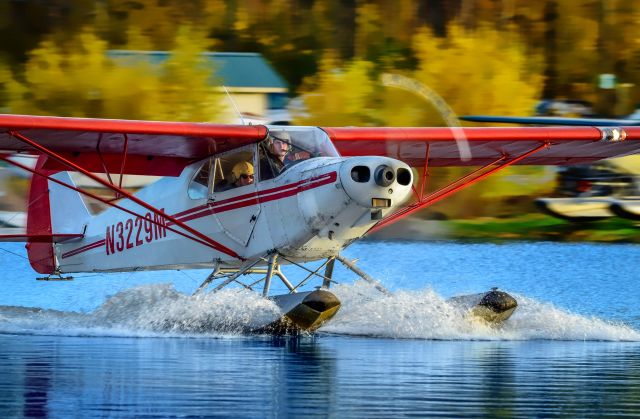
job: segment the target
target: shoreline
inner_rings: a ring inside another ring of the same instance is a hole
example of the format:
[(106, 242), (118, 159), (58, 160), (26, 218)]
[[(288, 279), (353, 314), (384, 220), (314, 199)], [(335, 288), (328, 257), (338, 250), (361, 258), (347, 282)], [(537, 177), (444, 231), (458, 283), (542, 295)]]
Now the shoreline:
[(632, 243), (640, 243), (640, 223), (615, 217), (605, 220), (589, 222), (569, 222), (542, 214), (527, 214), (514, 217), (502, 218), (485, 217), (474, 219), (444, 220), (426, 220), (418, 219), (402, 220), (382, 230), (367, 237), (366, 240), (389, 240), (434, 241), (446, 240), (470, 242), (544, 241), (557, 242)]

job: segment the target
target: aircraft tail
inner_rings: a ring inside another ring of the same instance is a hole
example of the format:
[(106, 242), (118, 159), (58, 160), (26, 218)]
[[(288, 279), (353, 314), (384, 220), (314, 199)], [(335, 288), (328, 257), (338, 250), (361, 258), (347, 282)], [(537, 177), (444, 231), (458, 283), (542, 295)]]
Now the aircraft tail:
[[(53, 244), (66, 239), (82, 237), (85, 227), (91, 216), (79, 193), (49, 180), (41, 176), (35, 175), (32, 178), (28, 201), (28, 208), (26, 232), (28, 258), (33, 269), (37, 272), (43, 274), (51, 274), (55, 272), (57, 266)], [(68, 172), (46, 172), (43, 168), (46, 157), (41, 156), (36, 165), (36, 170), (46, 174), (66, 184), (75, 185)]]

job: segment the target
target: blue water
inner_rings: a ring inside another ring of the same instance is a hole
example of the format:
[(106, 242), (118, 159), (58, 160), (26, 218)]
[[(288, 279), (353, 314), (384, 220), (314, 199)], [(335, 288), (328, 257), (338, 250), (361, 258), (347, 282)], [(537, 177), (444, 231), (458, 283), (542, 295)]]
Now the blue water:
[[(342, 269), (336, 270), (334, 291), (344, 304), (337, 316), (313, 336), (277, 338), (241, 334), (244, 328), (278, 315), (273, 303), (237, 289), (193, 298), (190, 294), (207, 274), (201, 271), (77, 275), (73, 282), (36, 282), (19, 244), (2, 244), (0, 258), (4, 270), (0, 306), (0, 417), (46, 416), (59, 417), (124, 416), (300, 417), (480, 416), (489, 417), (591, 417), (640, 415), (640, 288), (638, 281), (640, 246), (542, 243), (490, 244), (367, 242), (352, 245), (344, 255), (359, 259), (357, 264), (395, 293), (387, 297)], [(450, 296), (487, 290), (494, 285), (515, 295), (520, 305), (514, 316), (501, 327), (489, 327), (463, 315), (445, 301)], [(290, 279), (303, 278), (285, 269)]]

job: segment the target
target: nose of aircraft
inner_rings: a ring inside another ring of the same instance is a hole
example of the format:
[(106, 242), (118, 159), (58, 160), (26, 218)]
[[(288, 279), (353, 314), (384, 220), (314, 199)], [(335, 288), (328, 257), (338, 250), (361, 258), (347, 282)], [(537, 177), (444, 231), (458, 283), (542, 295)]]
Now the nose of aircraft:
[(400, 161), (386, 157), (355, 157), (351, 158), (341, 167), (340, 174), (342, 185), (347, 195), (361, 206), (367, 208), (388, 208), (400, 205), (410, 196), (413, 179), (413, 175), (409, 166)]

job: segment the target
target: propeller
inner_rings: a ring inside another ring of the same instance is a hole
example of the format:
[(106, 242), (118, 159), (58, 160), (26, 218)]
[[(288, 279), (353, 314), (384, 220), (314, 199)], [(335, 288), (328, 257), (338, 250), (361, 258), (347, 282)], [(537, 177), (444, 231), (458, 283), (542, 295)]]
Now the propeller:
[(429, 102), (436, 108), (451, 131), (456, 142), (460, 157), (462, 161), (467, 161), (471, 159), (471, 151), (464, 131), (461, 127), (460, 120), (443, 98), (432, 89), (414, 79), (398, 74), (384, 73), (381, 77), (381, 83), (386, 87), (392, 87), (411, 92), (418, 95)]

